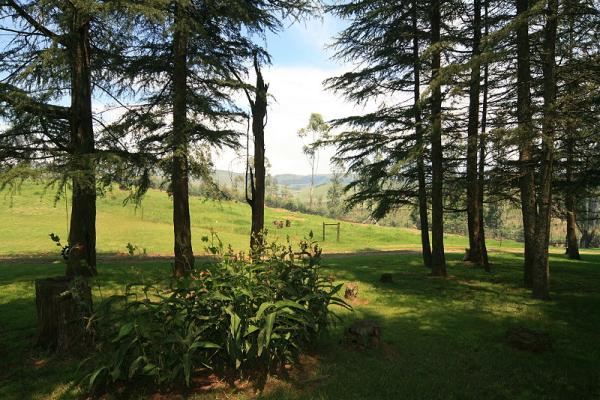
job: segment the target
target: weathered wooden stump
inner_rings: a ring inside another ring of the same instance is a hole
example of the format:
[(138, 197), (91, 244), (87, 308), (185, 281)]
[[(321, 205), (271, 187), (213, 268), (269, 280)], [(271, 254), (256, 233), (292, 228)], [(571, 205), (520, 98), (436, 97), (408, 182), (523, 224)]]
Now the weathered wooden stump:
[(515, 328), (510, 328), (505, 335), (505, 340), (508, 345), (519, 350), (532, 352), (535, 353), (541, 353), (552, 349), (552, 341), (550, 335), (544, 332), (536, 331), (522, 327), (517, 327)]
[(345, 299), (352, 300), (357, 298), (358, 296), (358, 283), (354, 282), (349, 282), (346, 286), (345, 293), (344, 295)]
[(463, 258), (463, 260), (464, 262), (469, 261), (471, 260), (470, 249), (466, 248), (465, 250), (465, 254)]
[(363, 347), (369, 347), (367, 346), (377, 347), (381, 344), (381, 328), (377, 322), (370, 320), (360, 320), (355, 322), (344, 331), (344, 337), (347, 344), (355, 345)]
[(382, 283), (393, 283), (393, 277), (391, 273), (383, 273), (380, 278), (379, 281)]
[(63, 276), (36, 280), (35, 283), (38, 333), (37, 331), (37, 344), (44, 348), (62, 352), (71, 350), (77, 346), (85, 343), (87, 337), (85, 329), (86, 317), (90, 317), (92, 302), (91, 289), (85, 280)]

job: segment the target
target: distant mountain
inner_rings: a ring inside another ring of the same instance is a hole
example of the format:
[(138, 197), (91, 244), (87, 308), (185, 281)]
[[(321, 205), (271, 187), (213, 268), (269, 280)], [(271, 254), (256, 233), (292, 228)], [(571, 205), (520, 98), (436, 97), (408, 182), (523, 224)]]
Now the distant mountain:
[[(293, 190), (298, 190), (310, 186), (311, 180), (311, 175), (284, 174), (274, 175), (275, 179), (279, 185), (286, 186)], [(328, 183), (331, 179), (331, 174), (320, 174), (314, 176), (314, 186), (322, 185)]]
[[(286, 186), (292, 190), (299, 190), (310, 186), (311, 179), (311, 175), (287, 174), (279, 174), (271, 176), (276, 180), (278, 185)], [(244, 173), (240, 173), (221, 170), (215, 170), (215, 178), (219, 184), (231, 184), (232, 180), (241, 178), (244, 179), (245, 175)], [(314, 178), (314, 186), (316, 187), (329, 183), (332, 177), (332, 174), (317, 174)], [(341, 180), (345, 183), (349, 183), (351, 178), (345, 177)]]

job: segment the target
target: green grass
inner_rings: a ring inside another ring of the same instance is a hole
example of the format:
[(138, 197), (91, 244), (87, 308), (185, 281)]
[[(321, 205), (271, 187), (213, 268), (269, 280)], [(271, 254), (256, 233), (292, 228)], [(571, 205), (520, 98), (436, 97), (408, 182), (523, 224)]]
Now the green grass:
[[(529, 292), (521, 287), (521, 257), (501, 250), (520, 248), (519, 243), (488, 241), (494, 273), (490, 275), (462, 264), (460, 254), (467, 243), (465, 238), (453, 235), (446, 236), (446, 249), (457, 251), (448, 255), (451, 278), (444, 280), (429, 277), (417, 253), (379, 254), (376, 250), (419, 249), (419, 231), (342, 222), (341, 241), (337, 243), (332, 229), (323, 245), (327, 253), (370, 253), (326, 256), (327, 273), (333, 273), (340, 282), (358, 281), (361, 301), (352, 313), (342, 312), (342, 322), (312, 350), (318, 361), (306, 371), (293, 374), (289, 379), (275, 382), (259, 397), (267, 399), (433, 399), (473, 398), (512, 399), (600, 399), (600, 253), (586, 253), (582, 262), (567, 261), (556, 250), (551, 259), (553, 301), (548, 302), (532, 300)], [(44, 354), (34, 348), (35, 326), (34, 279), (63, 274), (63, 265), (36, 257), (45, 254), (56, 254), (57, 247), (47, 238), (51, 231), (65, 238), (67, 218), (64, 201), (54, 204), (52, 190), (44, 191), (43, 186), (26, 183), (18, 194), (0, 196), (0, 258), (15, 258), (0, 262), (0, 399), (79, 399), (77, 360)], [(149, 191), (141, 209), (121, 205), (127, 193), (116, 190), (98, 200), (98, 251), (106, 254), (123, 253), (128, 242), (147, 249), (150, 255), (170, 255), (172, 251), (171, 201), (165, 192)], [(245, 203), (217, 202), (192, 197), (191, 208), (194, 242), (198, 253), (202, 253), (200, 237), (215, 229), (223, 240), (237, 248), (246, 248), (251, 210)], [(99, 265), (100, 276), (94, 282), (95, 299), (121, 291), (126, 283), (142, 277), (149, 279), (167, 276), (170, 270), (167, 259), (105, 258)], [(320, 239), (322, 222), (335, 222), (321, 217), (267, 208), (266, 221), (274, 236), (298, 240), (312, 230)], [(376, 319), (383, 328), (383, 345), (379, 349), (367, 351), (350, 350), (341, 344), (343, 327), (360, 318)], [(542, 354), (531, 354), (511, 349), (502, 341), (505, 331), (514, 325), (546, 330), (554, 340), (553, 351)], [(191, 396), (196, 399), (245, 398), (230, 391), (218, 390), (207, 394)], [(387, 286), (378, 285), (377, 278), (384, 272), (394, 273), (395, 284)], [(284, 219), (292, 220), (292, 228), (275, 229), (271, 222)]]
[[(149, 255), (172, 255), (172, 203), (167, 193), (152, 189), (145, 198), (141, 208), (136, 208), (132, 205), (122, 206), (127, 193), (116, 189), (97, 200), (97, 247), (99, 253), (124, 253), (128, 242), (146, 249)], [(5, 191), (0, 198), (0, 219), (2, 226), (0, 233), (0, 256), (11, 256), (56, 254), (56, 246), (50, 240), (48, 234), (55, 233), (65, 240), (68, 220), (64, 199), (55, 204), (53, 189), (44, 190), (44, 186), (26, 182), (18, 193), (11, 195)], [(197, 252), (202, 252), (201, 237), (215, 229), (224, 243), (228, 243), (239, 249), (247, 248), (250, 225), (250, 207), (244, 203), (229, 201), (220, 202), (194, 197), (190, 198), (193, 242)], [(385, 227), (345, 222), (341, 222), (341, 241), (336, 243), (334, 227), (328, 227), (326, 241), (322, 244), (327, 252), (351, 252), (377, 250), (416, 249), (420, 247), (419, 231), (412, 229)], [(265, 224), (271, 235), (284, 240), (288, 235), (295, 241), (304, 237), (312, 230), (319, 241), (322, 237), (322, 223), (337, 221), (317, 216), (266, 208)], [(447, 234), (445, 243), (448, 249), (463, 250), (467, 243), (464, 237)], [(518, 243), (508, 241), (500, 242), (492, 240), (487, 242), (490, 249), (521, 247)], [(290, 219), (292, 224), (291, 228), (275, 229), (272, 221)]]
[[(551, 256), (552, 280), (552, 302), (542, 302), (532, 299), (528, 291), (521, 287), (521, 257), (511, 253), (492, 253), (494, 273), (490, 274), (463, 265), (458, 254), (449, 255), (449, 280), (430, 278), (420, 264), (419, 254), (375, 255), (325, 257), (326, 272), (335, 274), (338, 281), (358, 281), (361, 302), (352, 313), (343, 312), (341, 323), (312, 350), (318, 360), (315, 365), (287, 380), (277, 381), (260, 398), (275, 399), (600, 399), (600, 255), (588, 254), (582, 262), (569, 261), (558, 255)], [(35, 314), (33, 280), (55, 274), (57, 266), (29, 261), (13, 261), (0, 264), (0, 399), (72, 399), (81, 395), (75, 383), (78, 376), (76, 360), (49, 357), (32, 348), (35, 331)], [(141, 275), (148, 278), (167, 275), (169, 268), (166, 262), (123, 259), (100, 265), (100, 274), (95, 283), (95, 296), (104, 295), (120, 290), (126, 282), (136, 279)], [(382, 325), (383, 345), (378, 349), (363, 351), (349, 349), (341, 343), (343, 325), (360, 318), (374, 319)], [(553, 351), (541, 354), (532, 354), (512, 349), (502, 341), (507, 328), (521, 326), (547, 331), (553, 339)], [(247, 398), (228, 390), (220, 389), (203, 395), (195, 394), (191, 399)], [(377, 278), (385, 272), (393, 273), (395, 284), (380, 285)]]

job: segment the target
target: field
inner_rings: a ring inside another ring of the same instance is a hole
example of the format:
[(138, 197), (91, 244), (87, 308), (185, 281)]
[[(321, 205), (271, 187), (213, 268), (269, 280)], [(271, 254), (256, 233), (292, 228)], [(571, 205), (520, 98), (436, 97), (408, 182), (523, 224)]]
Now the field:
[[(360, 294), (352, 312), (340, 312), (341, 322), (313, 347), (287, 377), (271, 378), (261, 393), (256, 393), (253, 385), (216, 385), (209, 391), (199, 383), (183, 395), (190, 399), (482, 399), (600, 399), (600, 254), (588, 251), (581, 262), (568, 261), (556, 249), (551, 258), (552, 300), (546, 303), (532, 299), (529, 291), (522, 288), (521, 257), (517, 243), (490, 242), (493, 273), (489, 274), (461, 262), (465, 238), (448, 235), (449, 279), (431, 278), (421, 264), (418, 231), (343, 223), (341, 242), (335, 242), (333, 231), (323, 245), (328, 254), (324, 256), (325, 273), (334, 275), (337, 282), (358, 282)], [(64, 237), (66, 218), (63, 199), (54, 206), (52, 190), (43, 195), (43, 187), (27, 184), (15, 196), (5, 196), (0, 205), (0, 258), (0, 322), (0, 399), (81, 399), (79, 360), (46, 354), (34, 348), (35, 326), (34, 279), (61, 274), (63, 267), (48, 236), (51, 231)], [(168, 259), (150, 256), (169, 255), (171, 246), (170, 201), (165, 192), (151, 191), (140, 209), (121, 205), (126, 193), (116, 191), (100, 199), (98, 217), (99, 275), (93, 282), (95, 301), (121, 291), (130, 280), (165, 278), (170, 272)], [(191, 199), (195, 241), (217, 227), (223, 241), (244, 249), (249, 225), (249, 206), (237, 203)], [(382, 326), (382, 343), (378, 348), (361, 350), (349, 347), (342, 341), (344, 327), (357, 319), (372, 319)], [(508, 346), (504, 339), (507, 329), (523, 327), (546, 332), (552, 340), (552, 350), (539, 354), (518, 350)], [(269, 208), (266, 221), (291, 219), (292, 228), (274, 229), (278, 237), (300, 238), (311, 230), (320, 235), (322, 218)], [(130, 398), (172, 399), (147, 388), (136, 388)], [(114, 256), (125, 252), (128, 241), (146, 249), (148, 257)], [(393, 284), (378, 283), (381, 273), (393, 273)]]
[[(129, 204), (124, 207), (123, 202), (128, 193), (114, 189), (99, 199), (97, 207), (97, 247), (99, 253), (112, 254), (127, 253), (126, 244), (130, 243), (146, 250), (148, 255), (172, 255), (172, 230), (171, 201), (166, 192), (151, 189), (140, 207)], [(17, 193), (2, 192), (0, 200), (0, 219), (2, 226), (0, 233), (0, 256), (41, 255), (56, 254), (56, 246), (49, 240), (49, 233), (55, 233), (66, 240), (67, 222), (67, 210), (64, 198), (55, 203), (55, 190), (26, 182)], [(192, 235), (197, 251), (202, 252), (200, 238), (215, 230), (225, 244), (230, 244), (239, 250), (247, 247), (250, 224), (250, 206), (239, 202), (209, 200), (194, 196), (190, 200), (192, 224)], [(336, 242), (334, 227), (328, 227), (323, 246), (328, 253), (386, 250), (420, 249), (419, 232), (413, 229), (384, 227), (345, 222), (341, 222), (340, 242)], [(332, 223), (336, 221), (319, 216), (296, 213), (280, 209), (266, 208), (265, 224), (273, 238), (297, 240), (307, 236), (311, 230), (317, 239), (322, 240), (322, 222)], [(446, 235), (447, 249), (464, 250), (465, 238), (454, 235)], [(518, 243), (507, 241), (501, 242), (493, 240), (488, 242), (489, 248), (507, 248), (522, 247)], [(272, 221), (290, 220), (292, 227), (279, 229), (274, 226)]]

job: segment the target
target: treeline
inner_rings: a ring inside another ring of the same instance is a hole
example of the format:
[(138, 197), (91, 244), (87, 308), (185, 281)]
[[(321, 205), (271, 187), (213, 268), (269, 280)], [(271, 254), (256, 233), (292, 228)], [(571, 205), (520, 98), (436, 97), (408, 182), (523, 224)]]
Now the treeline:
[(598, 184), (599, 84), (600, 3), (591, 0), (437, 1), (339, 1), (328, 7), (329, 11), (348, 21), (348, 26), (334, 39), (335, 58), (352, 64), (352, 70), (326, 81), (329, 88), (360, 104), (377, 102), (378, 106), (374, 112), (337, 119), (334, 124), (342, 133), (322, 143), (337, 146), (336, 159), (358, 177), (348, 188), (350, 204), (370, 204), (374, 218), (381, 218), (392, 210), (406, 205), (417, 206), (422, 234), (423, 262), (437, 276), (447, 275), (444, 247), (445, 224), (458, 212), (466, 212), (469, 243), (466, 259), (490, 271), (485, 240), (484, 205), (507, 201), (521, 207), (524, 245), (524, 282), (537, 298), (549, 299), (548, 249), (552, 216), (564, 218), (567, 223), (568, 256), (579, 259), (577, 226), (596, 217), (582, 207), (594, 194)]

